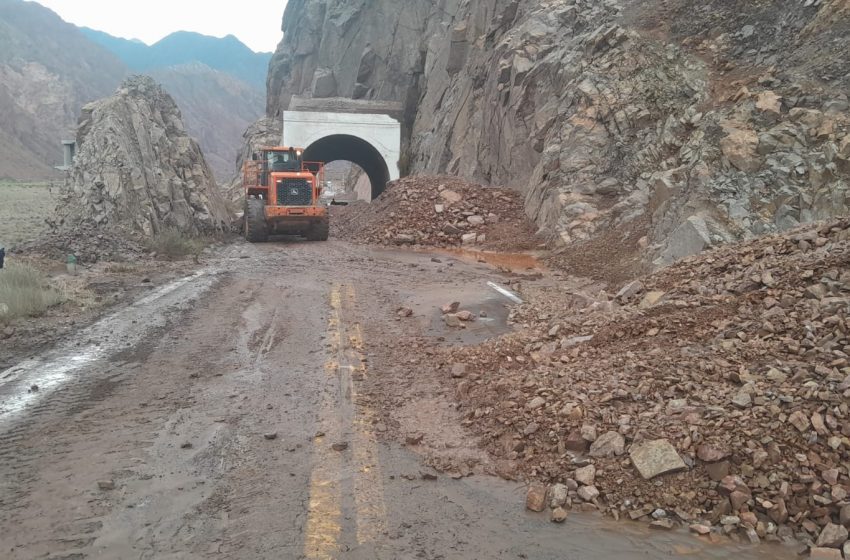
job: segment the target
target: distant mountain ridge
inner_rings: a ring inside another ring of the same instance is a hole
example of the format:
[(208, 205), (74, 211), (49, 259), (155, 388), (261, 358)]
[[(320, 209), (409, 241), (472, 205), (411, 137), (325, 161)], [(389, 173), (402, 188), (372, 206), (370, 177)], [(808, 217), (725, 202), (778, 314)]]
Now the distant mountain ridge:
[(126, 66), (108, 50), (92, 42), (74, 26), (64, 21), (53, 12), (36, 3), (17, 0), (0, 0), (0, 179), (27, 180), (53, 178), (59, 176), (53, 166), (62, 163), (61, 140), (71, 137), (82, 104), (109, 94), (126, 74)]
[(64, 21), (53, 11), (35, 2), (19, 0), (0, 0), (0, 180), (34, 180), (57, 179), (62, 175), (53, 167), (62, 163), (61, 141), (73, 138), (82, 105), (112, 94), (124, 78), (132, 74), (147, 74), (159, 81), (172, 96), (182, 112), (187, 131), (198, 140), (208, 162), (220, 182), (225, 183), (232, 178), (245, 129), (263, 115), (265, 76), (269, 54), (258, 55), (233, 37), (218, 39), (187, 32), (174, 33), (151, 47), (135, 41), (115, 38), (105, 33), (82, 29)]
[(201, 63), (211, 68), (231, 75), (259, 89), (264, 89), (271, 53), (256, 53), (231, 34), (223, 38), (218, 38), (187, 31), (178, 31), (149, 46), (139, 41), (120, 38), (98, 30), (82, 27), (80, 31), (91, 40), (111, 52), (133, 71), (142, 72), (174, 66), (196, 63)]

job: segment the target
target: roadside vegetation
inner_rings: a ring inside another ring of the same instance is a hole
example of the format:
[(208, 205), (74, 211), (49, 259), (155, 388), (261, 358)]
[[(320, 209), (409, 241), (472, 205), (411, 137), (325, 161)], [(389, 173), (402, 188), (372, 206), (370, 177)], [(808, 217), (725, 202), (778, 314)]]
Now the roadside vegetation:
[(155, 252), (158, 256), (173, 259), (185, 258), (190, 256), (197, 257), (212, 241), (212, 239), (204, 236), (192, 236), (174, 229), (166, 229), (156, 234), (148, 241), (147, 246), (150, 251)]
[(65, 299), (62, 291), (50, 285), (48, 278), (39, 271), (28, 266), (18, 265), (14, 265), (0, 270), (0, 324), (4, 324), (19, 318), (41, 316), (51, 307), (62, 303)]
[(4, 181), (0, 180), (0, 245), (9, 248), (19, 243), (37, 238), (39, 234), (43, 232), (46, 227), (45, 218), (54, 210), (55, 200), (49, 184), (45, 183), (25, 183)]

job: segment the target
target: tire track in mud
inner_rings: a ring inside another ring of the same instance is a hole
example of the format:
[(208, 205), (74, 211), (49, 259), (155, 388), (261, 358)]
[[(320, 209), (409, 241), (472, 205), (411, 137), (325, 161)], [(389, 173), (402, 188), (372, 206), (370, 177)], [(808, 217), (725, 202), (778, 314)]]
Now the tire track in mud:
[[(173, 340), (162, 340), (160, 335), (181, 322), (195, 301), (221, 279), (211, 275), (205, 278), (195, 276), (180, 282), (174, 289), (160, 289), (157, 297), (147, 297), (96, 323), (70, 342), (49, 353), (42, 359), (29, 361), (13, 370), (0, 387), (5, 399), (18, 386), (28, 384), (33, 375), (38, 380), (39, 368), (56, 360), (68, 360), (76, 347), (87, 347), (96, 336), (102, 349), (97, 358), (87, 363), (16, 410), (0, 417), (0, 526), (14, 548), (8, 550), (10, 558), (31, 558), (39, 551), (60, 557), (89, 557), (82, 550), (91, 548), (102, 525), (101, 517), (109, 508), (110, 497), (97, 490), (95, 472), (120, 479), (131, 465), (111, 473), (98, 467), (106, 462), (98, 443), (107, 435), (120, 430), (123, 436), (106, 451), (110, 455), (139, 452), (153, 444), (149, 426), (178, 406), (178, 392), (164, 390), (167, 384), (150, 382), (149, 374), (134, 357), (142, 360), (157, 348), (172, 346)], [(37, 531), (24, 528), (42, 524), (41, 517), (49, 517), (57, 512), (43, 509), (45, 501), (57, 505), (82, 501), (70, 515), (64, 515), (54, 529)], [(80, 465), (90, 465), (86, 484), (66, 483)], [(142, 321), (155, 314), (160, 316), (155, 321)], [(19, 546), (27, 550), (19, 556)], [(201, 278), (200, 285), (192, 282)]]

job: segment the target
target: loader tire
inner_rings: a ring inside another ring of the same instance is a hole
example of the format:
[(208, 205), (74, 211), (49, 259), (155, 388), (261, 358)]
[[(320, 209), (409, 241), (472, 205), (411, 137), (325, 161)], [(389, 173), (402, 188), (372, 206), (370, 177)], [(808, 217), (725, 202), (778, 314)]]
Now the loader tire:
[(245, 236), (246, 240), (252, 243), (264, 242), (268, 240), (268, 228), (264, 212), (265, 206), (265, 200), (254, 198), (248, 198), (246, 201), (244, 217), (245, 217)]
[(314, 225), (313, 225), (307, 233), (306, 238), (309, 241), (326, 241), (329, 237), (329, 220), (326, 218)]

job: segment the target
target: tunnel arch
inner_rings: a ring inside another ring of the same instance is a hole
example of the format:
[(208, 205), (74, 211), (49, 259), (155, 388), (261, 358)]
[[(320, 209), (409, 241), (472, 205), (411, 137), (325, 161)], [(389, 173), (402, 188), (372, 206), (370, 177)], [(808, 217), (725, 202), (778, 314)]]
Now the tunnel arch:
[(325, 163), (340, 160), (349, 161), (358, 165), (366, 172), (372, 187), (372, 198), (378, 197), (388, 182), (398, 179), (400, 175), (399, 161), (401, 150), (401, 123), (388, 114), (378, 113), (349, 112), (329, 110), (317, 111), (287, 110), (283, 112), (283, 126), (282, 145), (305, 149), (304, 157), (305, 161), (319, 161)]
[(369, 178), (372, 191), (372, 200), (378, 197), (384, 190), (387, 183), (391, 180), (390, 171), (386, 161), (378, 150), (368, 142), (359, 137), (347, 134), (334, 134), (318, 139), (305, 148), (303, 156), (305, 161), (317, 161), (326, 164), (336, 161), (349, 161), (360, 166)]

